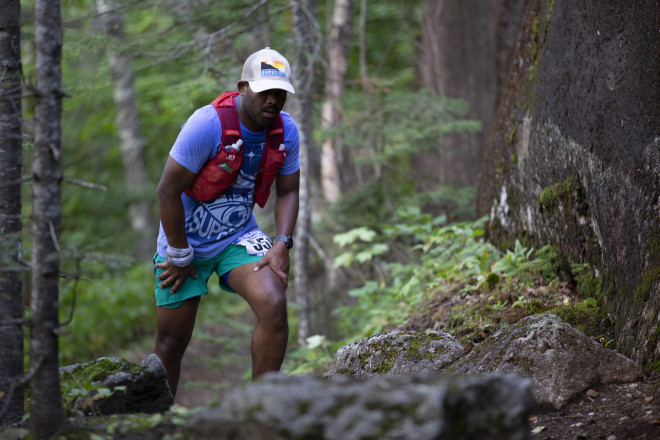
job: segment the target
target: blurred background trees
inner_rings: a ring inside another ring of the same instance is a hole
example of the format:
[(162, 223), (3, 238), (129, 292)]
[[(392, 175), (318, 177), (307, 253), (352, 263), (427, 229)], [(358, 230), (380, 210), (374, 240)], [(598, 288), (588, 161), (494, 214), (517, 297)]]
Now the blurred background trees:
[[(303, 204), (296, 236), (291, 297), (292, 349), (303, 347), (313, 334), (336, 340), (347, 334), (350, 323), (332, 311), (358, 301), (352, 289), (363, 288), (368, 280), (371, 295), (391, 295), (392, 263), (413, 263), (415, 240), (441, 224), (475, 218), (474, 199), (481, 145), (492, 120), (525, 4), (523, 0), (451, 2), (424, 0), (336, 1), (300, 0), (78, 0), (62, 2), (63, 52), (62, 175), (60, 316), (64, 322), (72, 312), (72, 321), (60, 335), (60, 358), (62, 365), (112, 355), (129, 356), (151, 350), (154, 323), (152, 258), (157, 230), (155, 188), (170, 149), (182, 124), (195, 109), (208, 103), (225, 90), (235, 89), (245, 57), (266, 45), (278, 49), (293, 63), (296, 94), (290, 96), (285, 109), (293, 113), (301, 131), (303, 170)], [(35, 83), (34, 1), (21, 1), (23, 68), (23, 175), (29, 174), (34, 162), (35, 102), (29, 95)], [(221, 320), (247, 332), (237, 319), (243, 309), (213, 287), (200, 320)], [(23, 185), (23, 241), (25, 255), (30, 255), (30, 182)], [(269, 209), (257, 213), (266, 232), (275, 232)]]

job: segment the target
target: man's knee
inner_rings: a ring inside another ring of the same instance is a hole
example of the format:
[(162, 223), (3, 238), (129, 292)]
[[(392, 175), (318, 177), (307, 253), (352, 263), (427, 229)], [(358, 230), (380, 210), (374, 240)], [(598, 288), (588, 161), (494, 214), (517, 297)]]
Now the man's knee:
[(171, 332), (162, 330), (158, 330), (156, 341), (156, 351), (160, 358), (165, 357), (169, 360), (172, 359), (181, 358), (183, 355), (191, 338), (191, 335), (185, 334), (178, 334), (175, 332)]
[(287, 301), (286, 296), (282, 290), (275, 289), (264, 294), (260, 301), (259, 310), (257, 313), (257, 317), (262, 324), (266, 325), (274, 330), (282, 330), (288, 328), (287, 309)]

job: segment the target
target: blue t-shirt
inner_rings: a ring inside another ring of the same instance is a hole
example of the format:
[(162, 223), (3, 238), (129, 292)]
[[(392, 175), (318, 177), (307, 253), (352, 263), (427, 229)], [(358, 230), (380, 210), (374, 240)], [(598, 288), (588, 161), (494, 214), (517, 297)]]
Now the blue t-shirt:
[[(258, 226), (253, 211), (254, 203), (253, 194), (256, 175), (266, 143), (266, 128), (260, 132), (252, 132), (241, 123), (241, 130), (244, 154), (239, 175), (232, 185), (217, 199), (207, 202), (199, 202), (182, 193), (182, 199), (185, 210), (185, 223), (187, 239), (194, 249), (194, 258), (211, 258), (218, 254), (242, 234)], [(177, 162), (195, 174), (199, 172), (203, 165), (217, 155), (221, 147), (222, 129), (219, 117), (215, 108), (211, 104), (197, 110), (183, 126), (170, 152), (170, 156)], [(299, 152), (299, 135), (296, 123), (287, 112), (281, 112), (283, 120), (284, 134), (284, 141), (287, 151), (285, 161), (278, 174), (293, 174), (300, 169)], [(161, 223), (158, 241), (158, 254), (164, 257), (167, 246), (167, 241)]]

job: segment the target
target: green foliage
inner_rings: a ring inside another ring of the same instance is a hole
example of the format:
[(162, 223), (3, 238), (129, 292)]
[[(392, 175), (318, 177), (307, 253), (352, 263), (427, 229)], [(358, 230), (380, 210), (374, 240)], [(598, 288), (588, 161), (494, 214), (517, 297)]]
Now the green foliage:
[[(354, 333), (349, 338), (362, 337), (384, 330), (402, 322), (425, 297), (450, 282), (459, 278), (476, 283), (492, 262), (492, 256), (498, 253), (495, 248), (479, 239), (482, 234), (485, 218), (475, 222), (467, 222), (437, 227), (445, 221), (444, 217), (432, 219), (417, 208), (409, 207), (402, 210), (397, 222), (383, 228), (383, 237), (391, 241), (382, 244), (389, 246), (391, 242), (400, 241), (412, 243), (415, 252), (412, 262), (391, 261), (387, 263), (388, 273), (387, 279), (380, 282), (369, 280), (360, 287), (350, 290), (348, 295), (357, 299), (356, 304), (339, 308), (334, 315), (339, 327)], [(352, 245), (352, 241), (338, 241)]]
[(547, 245), (535, 252), (533, 248), (527, 248), (523, 247), (519, 240), (516, 240), (514, 250), (512, 251), (507, 251), (503, 258), (501, 259), (493, 266), (492, 271), (505, 275), (508, 280), (515, 278), (524, 284), (531, 285), (536, 279), (540, 278), (549, 281), (555, 276), (559, 267), (558, 256), (551, 246)]
[(392, 89), (385, 85), (372, 94), (356, 93), (348, 93), (343, 101), (344, 117), (345, 122), (336, 130), (329, 133), (341, 135), (344, 143), (355, 149), (358, 163), (373, 164), (402, 160), (413, 153), (432, 152), (437, 148), (437, 139), (446, 134), (472, 132), (480, 129), (479, 121), (459, 119), (467, 114), (467, 102), (434, 95), (424, 88), (413, 92), (404, 90)]
[(84, 270), (85, 281), (64, 283), (61, 288), (61, 321), (66, 321), (72, 312), (72, 319), (66, 330), (60, 337), (60, 350), (61, 364), (66, 365), (95, 359), (101, 356), (113, 355), (132, 346), (136, 342), (153, 335), (155, 330), (155, 322), (154, 318), (155, 302), (153, 294), (153, 265), (148, 263), (134, 265), (130, 260), (110, 255), (88, 254), (85, 259)]
[(598, 276), (588, 263), (584, 263), (582, 264), (572, 264), (571, 267), (572, 275), (576, 282), (578, 292), (582, 297), (591, 298), (598, 300), (602, 300), (602, 277)]
[[(463, 101), (433, 95), (427, 90), (412, 91), (402, 87), (395, 87), (395, 79), (381, 80), (372, 79), (373, 90), (370, 94), (360, 90), (347, 91), (342, 100), (343, 123), (337, 128), (322, 133), (321, 137), (336, 137), (347, 150), (343, 153), (349, 157), (347, 173), (342, 170), (342, 178), (345, 189), (340, 202), (332, 211), (333, 221), (340, 230), (348, 230), (364, 226), (379, 233), (383, 218), (396, 218), (401, 210), (413, 206), (419, 209), (424, 206), (434, 206), (435, 212), (444, 213), (450, 220), (474, 218), (475, 189), (440, 184), (434, 192), (422, 193), (418, 191), (418, 177), (413, 166), (413, 157), (417, 156), (422, 158), (440, 154), (447, 149), (440, 144), (442, 137), (452, 133), (469, 133), (481, 129), (478, 121), (463, 119), (467, 113), (467, 104)], [(348, 265), (352, 260), (344, 255), (344, 260), (337, 264)], [(388, 252), (386, 248), (377, 248), (375, 252)]]
[(296, 348), (288, 354), (282, 369), (289, 374), (307, 374), (319, 371), (327, 371), (331, 366), (336, 349), (331, 351), (332, 346), (326, 337), (322, 335), (314, 335), (306, 339), (307, 344), (303, 347)]
[[(477, 220), (447, 224), (444, 216), (434, 218), (412, 204), (401, 208), (391, 223), (381, 226), (380, 234), (368, 228), (357, 228), (335, 236), (335, 243), (358, 253), (361, 246), (373, 246), (377, 241), (391, 249), (396, 249), (395, 243), (403, 241), (414, 254), (389, 253), (378, 256), (385, 261), (386, 273), (379, 280), (367, 279), (359, 286), (349, 290), (348, 295), (354, 302), (336, 309), (332, 314), (340, 338), (329, 345), (335, 348), (362, 338), (400, 326), (429, 298), (439, 291), (450, 289), (454, 286), (462, 286), (461, 294), (485, 289), (506, 291), (508, 286), (528, 285), (548, 282), (557, 275), (557, 254), (549, 245), (537, 250), (523, 247), (518, 241), (513, 251), (502, 252), (483, 239), (486, 217)], [(455, 304), (447, 331), (465, 329), (455, 336), (464, 341), (479, 340), (497, 328), (509, 325), (512, 319), (547, 310), (543, 304), (520, 294), (516, 300), (497, 300), (490, 306)], [(308, 371), (325, 365), (326, 359), (323, 352), (308, 350), (297, 353), (297, 362), (303, 362), (293, 371)], [(405, 255), (406, 261), (397, 261), (398, 255)]]
[[(244, 57), (263, 44), (281, 48), (291, 47), (290, 19), (285, 10), (290, 6), (287, 0), (277, 0), (253, 9), (254, 2), (241, 0), (211, 7), (207, 3), (155, 2), (118, 2), (124, 21), (123, 38), (109, 37), (101, 29), (94, 0), (63, 1), (62, 10), (63, 32), (62, 65), (64, 97), (62, 120), (62, 164), (64, 176), (106, 186), (106, 191), (93, 190), (63, 182), (61, 212), (62, 271), (67, 277), (60, 289), (61, 322), (67, 321), (73, 310), (72, 320), (62, 331), (60, 342), (61, 363), (66, 364), (84, 361), (126, 350), (146, 337), (151, 345), (154, 331), (153, 269), (150, 261), (134, 261), (128, 257), (139, 235), (131, 230), (128, 207), (133, 200), (148, 200), (156, 213), (155, 188), (170, 149), (182, 125), (195, 109), (209, 103), (226, 89), (235, 89)], [(133, 67), (141, 134), (145, 142), (144, 156), (151, 183), (139, 191), (126, 191), (124, 167), (121, 156), (111, 74), (107, 55), (120, 52), (129, 55)], [(23, 65), (28, 97), (34, 78), (34, 3), (22, 2)], [(33, 125), (34, 99), (26, 98), (24, 102), (25, 135), (24, 150), (24, 174), (29, 175), (33, 153)], [(23, 230), (24, 256), (29, 259), (31, 238), (29, 225), (25, 224)], [(25, 219), (30, 215), (30, 187), (25, 185), (23, 204)], [(264, 32), (269, 41), (258, 40), (253, 35)]]
[[(350, 244), (350, 250), (339, 255), (334, 259), (334, 268), (350, 266), (353, 262), (364, 263), (370, 261), (376, 256), (384, 254), (390, 249), (387, 243), (372, 243), (376, 236), (376, 232), (370, 229), (364, 227), (360, 227), (334, 236), (333, 241), (341, 247), (348, 247)], [(364, 243), (369, 243), (369, 246), (364, 246)]]
[[(424, 0), (389, 0), (387, 1), (369, 2), (366, 20), (366, 44), (368, 48), (366, 52), (367, 75), (371, 77), (390, 78), (394, 80), (393, 85), (397, 87), (408, 87), (415, 82), (416, 76), (414, 68), (417, 62), (415, 49), (420, 37), (420, 23), (424, 13)], [(359, 58), (358, 36), (354, 35), (350, 48), (347, 78), (360, 78), (358, 56)], [(354, 2), (353, 16), (358, 20), (359, 11), (359, 2)], [(325, 15), (331, 16), (331, 12), (323, 10), (323, 4), (318, 4)], [(355, 88), (361, 87), (356, 83)]]

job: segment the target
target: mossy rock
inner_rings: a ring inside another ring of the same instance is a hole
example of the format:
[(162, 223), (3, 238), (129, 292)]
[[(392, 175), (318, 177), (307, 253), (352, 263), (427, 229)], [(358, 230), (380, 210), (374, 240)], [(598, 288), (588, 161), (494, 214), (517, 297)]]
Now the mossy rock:
[(335, 360), (335, 365), (329, 375), (343, 375), (355, 377), (369, 376), (382, 374), (389, 375), (395, 375), (421, 373), (434, 373), (458, 359), (463, 354), (463, 346), (453, 337), (447, 333), (428, 330), (424, 332), (414, 331), (393, 331), (388, 333), (378, 334), (346, 346), (341, 347), (338, 351)]

